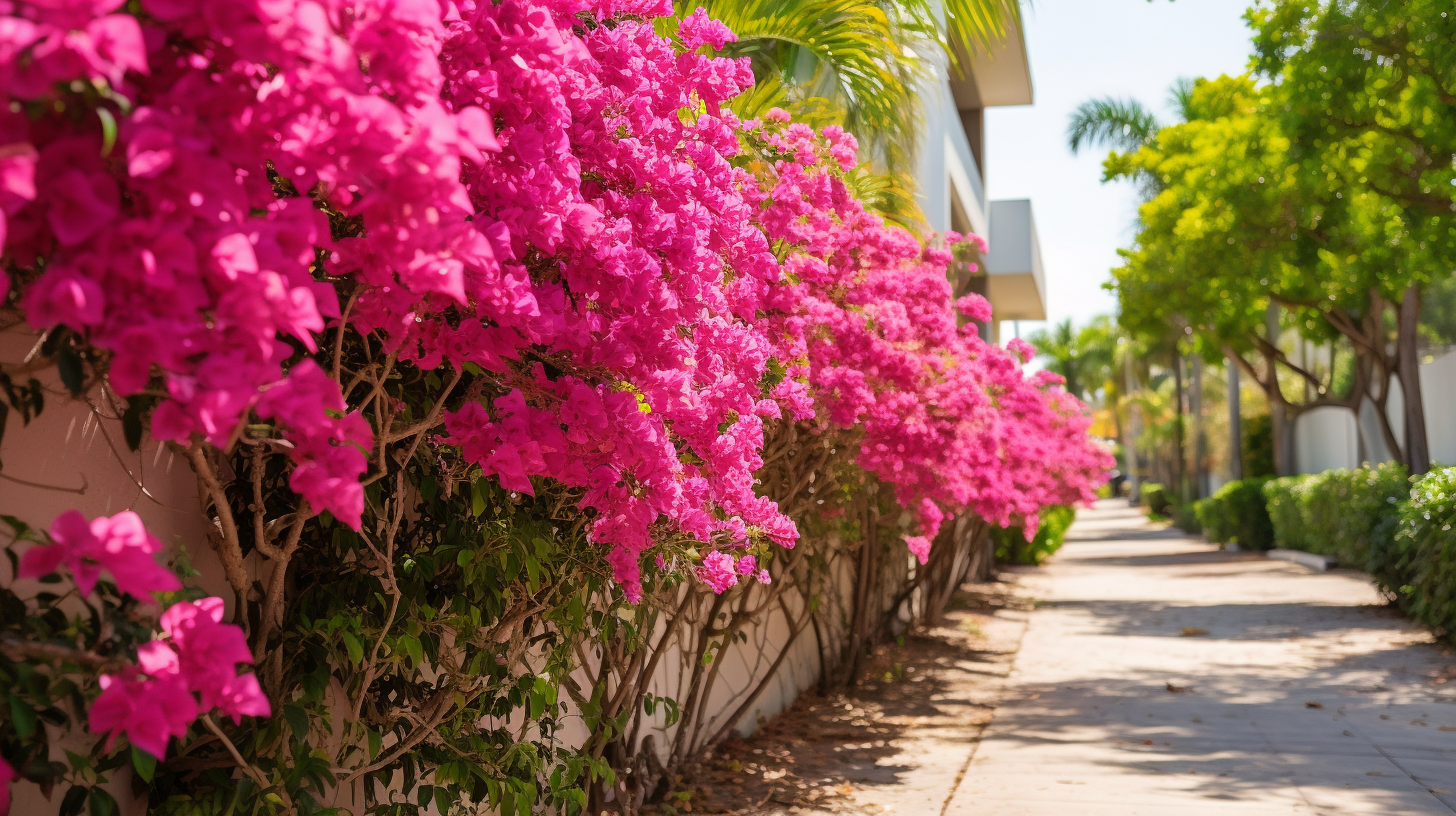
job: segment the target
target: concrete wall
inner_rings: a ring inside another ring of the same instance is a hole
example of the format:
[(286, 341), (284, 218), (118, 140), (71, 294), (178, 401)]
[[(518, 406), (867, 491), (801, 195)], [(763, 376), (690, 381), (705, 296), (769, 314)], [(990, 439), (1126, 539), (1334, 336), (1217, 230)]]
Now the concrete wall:
[[(1341, 467), (1356, 467), (1365, 462), (1377, 463), (1391, 461), (1392, 457), (1384, 440), (1375, 406), (1367, 400), (1362, 403), (1358, 420), (1353, 412), (1333, 407), (1320, 408), (1301, 414), (1295, 424), (1295, 460), (1298, 473), (1314, 473)], [(1422, 398), (1431, 459), (1433, 463), (1456, 465), (1456, 351), (1450, 351), (1422, 363), (1420, 367)], [(1404, 398), (1400, 383), (1392, 379), (1387, 411), (1395, 438), (1403, 443), (1404, 425)]]
[(1336, 407), (1322, 407), (1303, 413), (1298, 417), (1294, 428), (1295, 468), (1298, 473), (1317, 473), (1332, 469), (1357, 467), (1359, 463), (1359, 437), (1355, 415), (1351, 411)]
[(1421, 366), (1422, 401), (1425, 409), (1426, 428), (1432, 461), (1447, 465), (1456, 466), (1456, 350), (1445, 354)]
[[(928, 82), (922, 94), (925, 124), (920, 146), (917, 170), (918, 200), (928, 225), (937, 232), (968, 227), (982, 236), (989, 234), (989, 223), (981, 169), (975, 160), (944, 70), (938, 66), (936, 72)], [(953, 223), (952, 200), (970, 223), (965, 225)]]

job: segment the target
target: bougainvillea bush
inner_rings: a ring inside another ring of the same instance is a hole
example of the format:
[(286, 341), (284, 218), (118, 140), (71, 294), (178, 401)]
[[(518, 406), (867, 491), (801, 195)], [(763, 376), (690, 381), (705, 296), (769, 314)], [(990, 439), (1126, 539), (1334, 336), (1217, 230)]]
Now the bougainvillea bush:
[[(633, 742), (623, 715), (653, 701), (600, 668), (613, 648), (650, 670), (666, 646), (632, 609), (682, 610), (693, 597), (767, 586), (804, 525), (836, 508), (791, 498), (843, 463), (814, 452), (845, 450), (863, 478), (885, 485), (912, 517), (908, 548), (924, 564), (943, 518), (968, 513), (1034, 531), (1041, 508), (1089, 500), (1108, 463), (1086, 440), (1082, 408), (1047, 378), (1022, 376), (1025, 352), (986, 345), (963, 317), (989, 318), (983, 299), (951, 299), (948, 245), (928, 245), (866, 211), (844, 183), (856, 162), (854, 137), (834, 127), (817, 133), (779, 114), (742, 123), (723, 104), (754, 82), (746, 62), (712, 57), (733, 34), (699, 12), (657, 29), (673, 8), (660, 0), (363, 0), (139, 0), (0, 2), (0, 224), (4, 321), (39, 333), (33, 354), (0, 368), (12, 433), (58, 389), (118, 422), (129, 445), (163, 441), (195, 471), (209, 538), (167, 553), (135, 514), (6, 520), (15, 585), (1, 589), (0, 682), (12, 715), (0, 723), (0, 782), (16, 776), (71, 812), (116, 810), (107, 782), (129, 765), (133, 793), (155, 813), (411, 812), (475, 801), (509, 812), (596, 807), (622, 788), (600, 746)], [(189, 583), (197, 559), (214, 559), (234, 597), (210, 598)], [(89, 752), (57, 753), (56, 734), (92, 734)], [(557, 735), (570, 722), (591, 735), (583, 748)]]

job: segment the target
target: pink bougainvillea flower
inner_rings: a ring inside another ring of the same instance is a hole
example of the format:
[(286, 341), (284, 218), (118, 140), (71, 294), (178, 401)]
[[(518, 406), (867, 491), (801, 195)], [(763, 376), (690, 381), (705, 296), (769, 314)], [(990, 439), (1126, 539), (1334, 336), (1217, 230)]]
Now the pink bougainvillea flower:
[(17, 776), (14, 769), (0, 756), (0, 816), (9, 816), (11, 805), (11, 799), (10, 784)]
[(107, 735), (106, 750), (110, 750), (119, 736), (124, 732), (132, 744), (160, 759), (164, 758), (170, 737), (182, 737), (199, 713), (197, 702), (179, 675), (173, 674), (155, 678), (135, 678), (116, 675), (103, 675), (100, 680), (103, 693), (92, 703), (89, 713), (89, 730), (93, 733)]
[(1036, 353), (1035, 348), (1025, 341), (1020, 338), (1014, 338), (1006, 343), (1006, 348), (1015, 354), (1020, 358), (1022, 363), (1028, 362), (1035, 357)]
[(238, 720), (244, 715), (268, 714), (271, 708), (252, 674), (237, 676), (236, 664), (254, 662), (241, 627), (223, 623), (224, 603), (220, 598), (210, 597), (193, 602), (182, 602), (169, 607), (161, 616), (160, 622), (178, 656), (176, 668), (188, 687), (200, 695), (203, 711), (218, 708)]
[(927, 564), (931, 548), (931, 541), (924, 536), (911, 536), (904, 539), (909, 550), (916, 558), (921, 565)]
[[(290, 486), (314, 509), (358, 530), (374, 430), (317, 363), (294, 353), (329, 348), (333, 329), (354, 331), (396, 362), (444, 381), (471, 366), (472, 394), (452, 393), (442, 452), (511, 490), (530, 494), (553, 482), (578, 493), (591, 533), (629, 600), (641, 599), (641, 559), (668, 536), (725, 546), (795, 545), (798, 527), (754, 488), (768, 430), (783, 417), (857, 432), (859, 465), (889, 487), (928, 540), (946, 515), (970, 510), (997, 522), (1088, 497), (1106, 458), (1086, 448), (1084, 413), (1071, 397), (1027, 379), (1017, 358), (959, 326), (946, 273), (953, 256), (866, 210), (846, 183), (859, 147), (842, 127), (814, 130), (779, 108), (740, 123), (727, 104), (754, 84), (750, 61), (713, 55), (734, 36), (701, 10), (678, 22), (675, 39), (657, 34), (667, 0), (424, 2), (358, 1), (341, 27), (319, 3), (252, 3), (236, 14), (228, 4), (144, 0), (144, 15), (115, 14), (120, 0), (30, 3), (0, 31), (0, 85), (14, 114), (0, 116), (0, 200), (5, 254), (30, 270), (20, 299), (33, 326), (69, 325), (112, 358), (111, 385), (127, 396), (160, 379), (167, 395), (152, 412), (152, 436), (186, 443), (195, 433), (223, 448), (254, 415), (272, 422), (291, 447)], [(109, 84), (137, 103), (110, 132), (54, 95), (72, 84)], [(729, 555), (697, 571), (720, 590), (740, 578)], [(279, 195), (278, 189), (329, 191), (335, 224), (305, 196)], [(963, 312), (989, 319), (984, 301), (964, 300)], [(346, 327), (337, 292), (350, 292)], [(741, 161), (746, 142), (764, 162)]]
[(211, 597), (172, 605), (162, 614), (160, 622), (168, 639), (149, 642), (138, 648), (138, 668), (143, 676), (106, 675), (100, 680), (104, 691), (90, 709), (90, 731), (109, 734), (108, 747), (124, 732), (134, 745), (162, 759), (170, 736), (182, 736), (199, 714), (216, 708), (240, 723), (243, 716), (268, 716), (272, 710), (253, 673), (237, 675), (236, 664), (253, 662), (241, 628), (221, 622), (225, 605), (220, 598)]
[(259, 685), (256, 675), (250, 672), (239, 675), (226, 682), (216, 690), (214, 698), (218, 710), (231, 717), (236, 724), (241, 724), (242, 716), (268, 716), (272, 714), (271, 704)]
[(725, 552), (713, 551), (706, 555), (698, 569), (698, 576), (706, 584), (713, 589), (714, 593), (720, 594), (738, 583), (738, 575), (735, 571), (733, 557)]
[(755, 556), (751, 555), (746, 555), (739, 558), (735, 567), (738, 574), (744, 576), (748, 576), (754, 573), (757, 569), (757, 561)]
[(151, 598), (153, 592), (180, 590), (181, 584), (174, 574), (158, 564), (153, 556), (162, 550), (162, 544), (147, 532), (138, 515), (130, 510), (108, 517), (98, 517), (89, 522), (77, 511), (68, 511), (55, 519), (50, 530), (51, 544), (31, 548), (22, 556), (18, 576), (25, 578), (36, 578), (53, 572), (62, 564), (68, 567), (82, 595), (89, 595), (103, 570), (109, 571), (119, 590), (139, 598)]

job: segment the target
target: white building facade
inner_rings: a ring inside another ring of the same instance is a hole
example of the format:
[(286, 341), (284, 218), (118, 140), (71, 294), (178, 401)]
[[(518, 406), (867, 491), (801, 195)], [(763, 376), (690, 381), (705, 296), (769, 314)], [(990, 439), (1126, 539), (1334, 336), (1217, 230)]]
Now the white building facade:
[(918, 170), (919, 202), (929, 228), (935, 231), (974, 232), (988, 239), (989, 253), (978, 261), (979, 271), (973, 275), (962, 269), (955, 282), (958, 296), (972, 291), (988, 298), (994, 311), (987, 339), (996, 341), (995, 325), (1004, 320), (1044, 320), (1046, 299), (1042, 259), (1030, 200), (989, 201), (986, 194), (985, 110), (990, 107), (1032, 104), (1033, 90), (1024, 33), (1018, 25), (997, 46), (976, 50), (975, 55), (960, 54), (961, 71), (939, 65), (923, 96), (925, 124), (920, 145)]

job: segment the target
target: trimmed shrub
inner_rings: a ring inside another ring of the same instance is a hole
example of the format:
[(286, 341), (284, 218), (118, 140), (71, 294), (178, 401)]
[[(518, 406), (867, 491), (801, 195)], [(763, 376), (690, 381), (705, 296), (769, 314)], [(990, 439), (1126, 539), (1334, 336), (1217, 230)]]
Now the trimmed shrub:
[(1273, 546), (1274, 532), (1266, 506), (1264, 487), (1269, 480), (1264, 477), (1234, 481), (1226, 484), (1210, 497), (1194, 504), (1204, 533), (1209, 540), (1221, 543), (1234, 543), (1245, 549), (1266, 550)]
[[(1379, 575), (1385, 560), (1384, 547), (1373, 546), (1375, 534), (1382, 521), (1396, 515), (1399, 505), (1411, 496), (1411, 485), (1405, 467), (1388, 462), (1372, 468), (1331, 470), (1314, 476), (1303, 488), (1303, 515), (1305, 549), (1333, 556), (1343, 565)], [(1386, 535), (1394, 531), (1393, 524), (1385, 524)]]
[(1307, 526), (1304, 516), (1305, 486), (1316, 477), (1299, 475), (1270, 479), (1265, 482), (1263, 488), (1267, 514), (1271, 521), (1273, 537), (1276, 545), (1283, 548), (1310, 551), (1307, 539)]
[(1162, 484), (1149, 482), (1142, 485), (1141, 490), (1141, 503), (1148, 507), (1151, 513), (1158, 515), (1167, 515), (1172, 503), (1172, 497), (1167, 488)]
[(993, 528), (991, 534), (995, 547), (995, 558), (998, 563), (1020, 565), (1039, 565), (1062, 546), (1067, 530), (1075, 519), (1076, 511), (1072, 506), (1053, 506), (1042, 512), (1038, 529), (1031, 542), (1027, 542), (1022, 527)]
[(1183, 504), (1174, 504), (1171, 509), (1171, 514), (1173, 518), (1175, 527), (1191, 535), (1199, 535), (1203, 529), (1200, 517), (1198, 513), (1198, 507), (1202, 501)]
[(1432, 627), (1438, 636), (1448, 636), (1456, 631), (1456, 529), (1456, 468), (1444, 468), (1432, 471), (1418, 481), (1411, 490), (1408, 500), (1400, 505), (1395, 529), (1388, 554), (1386, 575), (1400, 605), (1414, 617)]
[(1378, 578), (1389, 568), (1385, 554), (1398, 504), (1409, 496), (1410, 484), (1403, 466), (1391, 462), (1371, 468), (1339, 469), (1307, 476), (1286, 477), (1269, 482), (1264, 489), (1277, 546), (1334, 556), (1342, 565), (1367, 571)]

